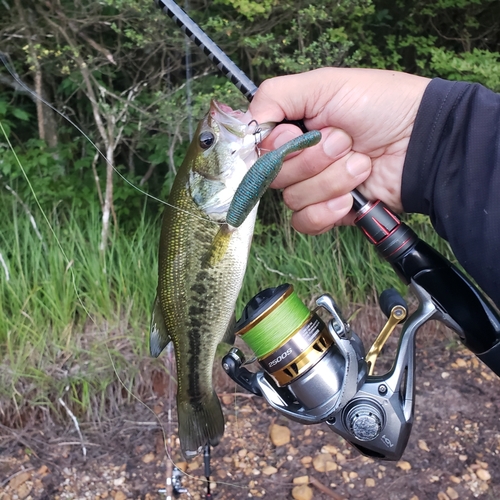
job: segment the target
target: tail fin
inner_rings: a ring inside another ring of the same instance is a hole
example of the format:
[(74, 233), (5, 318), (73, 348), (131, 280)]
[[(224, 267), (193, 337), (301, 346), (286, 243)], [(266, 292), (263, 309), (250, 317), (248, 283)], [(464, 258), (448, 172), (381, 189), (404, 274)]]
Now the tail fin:
[(214, 446), (218, 444), (224, 433), (224, 418), (220, 402), (214, 391), (212, 395), (200, 401), (195, 403), (188, 401), (177, 401), (178, 414), (179, 436), (182, 453), (187, 459), (192, 458), (202, 451), (202, 448), (207, 444)]

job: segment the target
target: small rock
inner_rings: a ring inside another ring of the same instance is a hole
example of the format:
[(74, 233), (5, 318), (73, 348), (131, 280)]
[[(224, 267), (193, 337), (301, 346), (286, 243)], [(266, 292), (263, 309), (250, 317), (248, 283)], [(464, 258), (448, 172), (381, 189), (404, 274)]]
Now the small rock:
[(373, 478), (367, 478), (365, 481), (365, 485), (368, 487), (375, 487), (376, 482), (375, 481)]
[(459, 457), (458, 457), (460, 461), (466, 461), (468, 457), (466, 456), (468, 455), (460, 454)]
[(329, 453), (333, 455), (336, 455), (338, 452), (339, 454), (339, 449), (335, 446), (331, 445), (326, 445), (321, 448), (321, 453)]
[(467, 366), (467, 362), (463, 359), (462, 358), (458, 358), (456, 361), (457, 366), (460, 367), (465, 367)]
[(155, 460), (155, 456), (154, 453), (148, 453), (142, 457), (142, 462), (146, 464), (150, 463)]
[(118, 491), (114, 497), (114, 500), (126, 500), (127, 498), (126, 494), (124, 492), (120, 491)]
[(190, 472), (196, 470), (201, 467), (201, 462), (200, 462), (197, 460), (193, 460), (187, 464), (187, 471)]
[(312, 461), (312, 457), (310, 456), (305, 456), (300, 459), (302, 460), (300, 460), (303, 465), (307, 465), (311, 463)]
[(28, 485), (31, 483), (24, 482), (24, 483), (20, 485), (17, 489), (17, 494), (18, 498), (24, 499), (28, 496), (31, 491), (32, 488)]
[(293, 479), (293, 484), (300, 485), (305, 484), (309, 484), (309, 478), (306, 474), (306, 476), (302, 476), (296, 477)]
[(408, 500), (419, 500), (418, 496), (414, 495)]
[(442, 378), (445, 379), (449, 378), (450, 377), (450, 373), (448, 372), (442, 372), (441, 375)]
[(292, 492), (292, 496), (294, 500), (312, 500), (313, 498), (313, 489), (308, 486), (304, 484), (304, 485), (297, 486), (293, 488)]
[[(176, 467), (183, 472), (186, 472), (188, 467), (188, 466), (187, 462), (179, 462), (175, 464)], [(229, 458), (229, 462), (231, 462), (231, 458), (229, 457), (224, 457), (224, 459), (227, 458)]]
[(37, 471), (37, 475), (41, 476), (45, 476), (49, 471), (48, 467), (46, 465), (42, 465)]
[(262, 473), (265, 475), (272, 475), (276, 473), (277, 472), (277, 468), (272, 466), (267, 466), (262, 469)]
[(428, 452), (430, 451), (425, 441), (423, 440), (418, 440), (418, 447), (422, 450)]
[(222, 403), (227, 406), (231, 405), (234, 401), (234, 399), (233, 397), (228, 395), (225, 395), (221, 397), (221, 399)]
[(16, 489), (31, 478), (31, 473), (29, 472), (23, 472), (15, 476), (11, 479), (9, 483), (9, 487), (12, 489)]
[(358, 477), (358, 473), (354, 471), (350, 471), (352, 472), (349, 472), (349, 477), (351, 480), (359, 478)]
[(461, 480), (459, 477), (455, 476), (450, 476), (450, 480), (456, 484), (458, 484), (462, 481)]
[(275, 424), (273, 424), (270, 429), (270, 436), (272, 443), (276, 446), (281, 446), (290, 443), (290, 431), (288, 427)]
[(223, 469), (217, 469), (216, 472), (216, 476), (220, 478), (220, 479), (224, 479), (225, 478), (227, 474), (225, 470)]
[(411, 465), (409, 462), (401, 460), (402, 461), (398, 461), (396, 465), (401, 469), (405, 471), (407, 471), (411, 469)]
[(487, 470), (483, 469), (478, 469), (476, 472), (477, 477), (481, 480), (486, 481), (490, 480), (491, 479), (491, 475), (490, 474)]
[(319, 472), (325, 472), (337, 470), (338, 466), (333, 460), (332, 454), (328, 453), (324, 453), (316, 456), (313, 460), (313, 467)]
[(441, 491), (442, 492), (438, 492), (437, 497), (438, 500), (450, 500), (447, 494), (445, 493)]
[(116, 486), (120, 486), (125, 482), (125, 478), (123, 477), (119, 477), (121, 478), (114, 479), (113, 483), (115, 487)]
[(451, 500), (457, 500), (459, 497), (458, 493), (453, 488), (449, 487), (448, 487), (446, 491), (446, 493)]

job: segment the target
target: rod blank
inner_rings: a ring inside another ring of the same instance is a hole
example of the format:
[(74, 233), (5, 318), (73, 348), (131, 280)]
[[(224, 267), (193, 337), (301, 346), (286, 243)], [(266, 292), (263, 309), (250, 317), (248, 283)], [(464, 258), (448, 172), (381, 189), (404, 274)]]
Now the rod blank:
[(172, 0), (155, 0), (155, 2), (180, 28), (204, 53), (217, 67), (238, 89), (250, 102), (257, 89), (257, 87), (243, 72), (208, 36), (189, 16), (188, 14)]

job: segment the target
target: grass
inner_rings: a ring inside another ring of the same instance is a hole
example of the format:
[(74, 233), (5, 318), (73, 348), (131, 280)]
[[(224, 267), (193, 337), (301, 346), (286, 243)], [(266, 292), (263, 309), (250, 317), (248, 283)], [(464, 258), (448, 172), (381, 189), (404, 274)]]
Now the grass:
[(79, 413), (101, 411), (104, 404), (94, 405), (116, 380), (116, 372), (130, 385), (140, 373), (140, 365), (147, 353), (147, 327), (149, 310), (156, 284), (156, 248), (155, 227), (141, 219), (134, 234), (114, 234), (104, 259), (98, 252), (100, 221), (98, 211), (90, 207), (88, 215), (77, 221), (71, 214), (62, 221), (53, 217), (52, 224), (55, 236), (38, 220), (42, 241), (37, 237), (26, 213), (14, 204), (9, 217), (5, 217), (0, 242), (0, 250), (8, 268), (10, 279), (0, 278), (0, 345), (2, 356), (0, 372), (0, 405), (21, 408), (27, 404), (50, 406), (63, 394), (68, 393), (74, 410)]
[[(0, 266), (0, 421), (19, 427), (31, 412), (57, 417), (63, 411), (56, 401), (62, 396), (75, 414), (83, 418), (95, 420), (135, 394), (150, 393), (151, 370), (165, 370), (164, 361), (150, 359), (148, 352), (148, 329), (150, 309), (157, 285), (157, 251), (160, 223), (138, 216), (135, 230), (128, 235), (116, 230), (104, 258), (98, 251), (100, 236), (100, 213), (91, 204), (86, 212), (62, 214), (54, 211), (50, 218), (53, 234), (37, 211), (32, 212), (42, 238), (37, 235), (24, 207), (10, 200), (0, 208), (3, 219), (3, 230), (0, 234), (0, 251), (9, 272), (9, 280)], [(238, 305), (238, 311), (259, 290), (286, 282), (293, 284), (298, 294), (312, 308), (313, 298), (328, 291), (341, 305), (370, 302), (385, 288), (395, 286), (405, 292), (389, 265), (381, 261), (356, 228), (340, 228), (318, 237), (308, 237), (292, 231), (283, 212), (282, 223), (273, 225), (257, 224), (247, 275)], [(423, 219), (411, 221), (429, 243), (447, 251)], [(117, 384), (118, 376), (129, 391)]]

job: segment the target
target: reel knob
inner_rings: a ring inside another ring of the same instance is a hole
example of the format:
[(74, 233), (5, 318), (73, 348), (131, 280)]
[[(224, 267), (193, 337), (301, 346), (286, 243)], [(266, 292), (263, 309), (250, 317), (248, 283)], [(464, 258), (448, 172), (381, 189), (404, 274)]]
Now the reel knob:
[(360, 441), (370, 441), (378, 437), (383, 427), (383, 416), (381, 410), (374, 405), (368, 402), (363, 402), (354, 405), (347, 413), (345, 420), (346, 427), (355, 438)]

